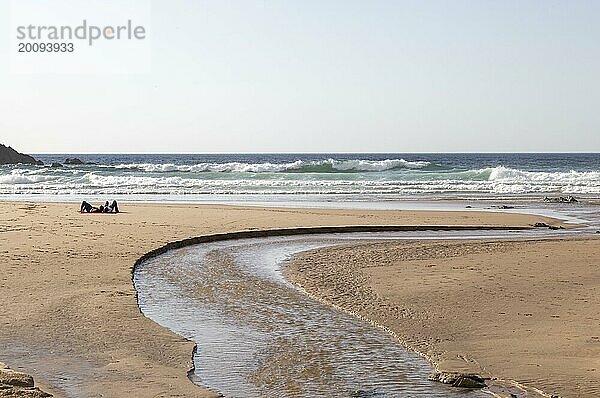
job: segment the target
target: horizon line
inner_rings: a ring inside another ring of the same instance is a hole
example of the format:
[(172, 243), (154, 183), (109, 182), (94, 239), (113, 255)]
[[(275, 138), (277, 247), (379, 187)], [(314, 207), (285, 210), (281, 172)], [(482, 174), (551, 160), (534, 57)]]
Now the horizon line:
[(272, 152), (267, 152), (28, 152), (28, 154), (39, 155), (132, 155), (274, 155), (278, 154), (285, 155), (324, 155), (329, 154), (333, 155), (360, 154), (367, 154), (371, 155), (382, 154), (600, 154), (600, 151), (507, 151), (444, 151), (436, 152), (420, 151), (398, 152), (381, 151), (369, 152), (347, 152), (343, 151), (323, 152)]

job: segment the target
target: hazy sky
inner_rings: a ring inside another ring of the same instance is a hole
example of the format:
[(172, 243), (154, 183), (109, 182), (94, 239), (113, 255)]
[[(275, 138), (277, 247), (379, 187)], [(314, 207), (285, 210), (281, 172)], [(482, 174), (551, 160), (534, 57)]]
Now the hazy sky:
[[(147, 28), (152, 63), (143, 74), (12, 74), (7, 61), (13, 50), (7, 1), (0, 4), (0, 31), (5, 37), (0, 42), (0, 141), (28, 153), (59, 152), (363, 152), (514, 151), (600, 151), (600, 1), (277, 1), (151, 1), (151, 22)], [(118, 57), (104, 61), (119, 63)]]

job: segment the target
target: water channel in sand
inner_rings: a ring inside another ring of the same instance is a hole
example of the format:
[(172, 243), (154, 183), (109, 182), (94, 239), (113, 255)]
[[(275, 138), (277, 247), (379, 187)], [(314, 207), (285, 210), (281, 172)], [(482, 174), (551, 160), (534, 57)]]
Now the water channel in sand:
[(369, 239), (421, 239), (492, 238), (549, 235), (546, 230), (517, 232), (479, 231), (464, 232), (438, 231), (316, 235), (232, 240), (200, 244), (171, 251), (142, 263), (136, 270), (134, 276), (140, 308), (146, 316), (197, 344), (194, 360), (195, 369), (190, 375), (192, 381), (228, 396), (239, 397), (286, 397), (290, 396), (359, 397), (481, 397), (489, 395), (482, 391), (464, 391), (427, 380), (432, 367), (416, 353), (408, 351), (383, 330), (310, 298), (284, 279), (281, 270), (282, 263), (296, 253), (320, 247)]

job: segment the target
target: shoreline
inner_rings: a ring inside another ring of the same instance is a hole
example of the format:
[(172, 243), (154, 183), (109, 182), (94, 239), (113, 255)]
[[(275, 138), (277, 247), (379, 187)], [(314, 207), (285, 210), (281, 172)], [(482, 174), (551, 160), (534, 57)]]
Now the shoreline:
[[(311, 297), (383, 329), (408, 349), (417, 353), (429, 361), (437, 374), (433, 379), (455, 378), (461, 375), (476, 375), (486, 380), (489, 392), (498, 397), (532, 396), (547, 397), (586, 397), (595, 394), (598, 377), (587, 376), (586, 382), (578, 381), (576, 385), (566, 382), (570, 378), (577, 380), (587, 373), (581, 370), (561, 373), (562, 360), (552, 368), (553, 350), (545, 350), (550, 342), (543, 343), (534, 356), (538, 359), (510, 357), (511, 366), (524, 367), (524, 361), (541, 361), (543, 367), (548, 366), (547, 371), (530, 369), (522, 375), (513, 372), (512, 377), (507, 377), (506, 358), (501, 344), (494, 346), (494, 339), (487, 336), (492, 328), (518, 328), (518, 317), (508, 324), (477, 321), (482, 318), (467, 314), (470, 306), (477, 307), (468, 297), (460, 298), (467, 301), (455, 308), (459, 325), (445, 319), (444, 313), (453, 307), (443, 306), (444, 296), (452, 291), (444, 288), (439, 284), (434, 284), (437, 290), (434, 296), (427, 295), (431, 302), (418, 302), (412, 306), (407, 300), (421, 300), (418, 290), (427, 291), (420, 281), (417, 285), (405, 284), (406, 288), (393, 288), (390, 284), (401, 283), (398, 278), (411, 278), (398, 267), (402, 261), (394, 263), (395, 271), (390, 270), (388, 265), (377, 265), (372, 261), (364, 260), (367, 251), (372, 254), (374, 246), (380, 246), (388, 255), (405, 243), (378, 243), (348, 244), (303, 252), (288, 261), (284, 270), (286, 278)], [(557, 245), (586, 244), (596, 248), (595, 255), (600, 259), (600, 239), (592, 235), (579, 237), (507, 239), (501, 243), (497, 240), (483, 239), (479, 242), (468, 239), (449, 243), (442, 240), (426, 242), (421, 241), (413, 244), (434, 249), (436, 245), (456, 246), (477, 245), (484, 243), (512, 245), (530, 250), (534, 245)], [(456, 256), (443, 259), (455, 266), (474, 254)], [(394, 322), (390, 318), (398, 306), (409, 311)], [(439, 262), (440, 258), (424, 256), (418, 260), (405, 260), (410, 264), (418, 262)], [(427, 328), (428, 316), (439, 326), (429, 334)], [(370, 274), (370, 268), (385, 267), (387, 271), (378, 271), (377, 278)], [(578, 356), (591, 349), (580, 346), (571, 355)], [(460, 329), (468, 325), (479, 334), (474, 336)], [(587, 323), (583, 328), (574, 325), (575, 330), (582, 332), (590, 327)], [(352, 262), (353, 257), (366, 262), (363, 266)], [(344, 276), (340, 270), (341, 266), (351, 268)], [(347, 281), (354, 277), (363, 282), (355, 284)], [(544, 354), (550, 356), (550, 361), (542, 362)], [(600, 331), (598, 327), (588, 332), (592, 334)], [(565, 343), (558, 339), (552, 343), (557, 345)], [(496, 353), (485, 353), (493, 346)], [(544, 377), (552, 377), (553, 381), (544, 381)], [(327, 263), (337, 263), (329, 269)], [(458, 284), (470, 282), (466, 278)], [(533, 313), (534, 318), (544, 315)], [(436, 312), (437, 305), (444, 307)], [(588, 354), (588, 361), (595, 357)], [(493, 252), (488, 259), (493, 261)], [(377, 261), (386, 261), (379, 256)], [(483, 342), (485, 349), (478, 347)], [(347, 299), (353, 293), (355, 298)], [(454, 278), (461, 274), (453, 273)]]
[[(57, 387), (48, 389), (57, 396), (61, 396), (61, 387), (51, 380), (57, 373), (67, 380), (75, 375), (91, 378), (79, 386), (82, 395), (93, 396), (100, 390), (107, 396), (118, 396), (125, 391), (131, 396), (146, 396), (150, 392), (159, 393), (167, 385), (184, 396), (212, 395), (207, 391), (194, 385), (184, 376), (189, 368), (190, 344), (142, 316), (134, 298), (135, 290), (131, 284), (131, 270), (136, 259), (162, 244), (204, 234), (256, 228), (317, 226), (327, 223), (332, 225), (397, 223), (409, 220), (416, 224), (431, 223), (439, 225), (452, 219), (455, 224), (472, 225), (484, 219), (497, 226), (512, 220), (519, 220), (514, 224), (527, 225), (536, 221), (558, 223), (545, 217), (486, 213), (432, 212), (267, 208), (203, 205), (128, 205), (129, 212), (113, 217), (98, 217), (74, 214), (73, 204), (53, 203), (0, 202), (0, 211), (6, 215), (0, 236), (10, 250), (0, 253), (0, 258), (11, 266), (0, 287), (3, 297), (13, 304), (7, 312), (7, 325), (0, 333), (3, 360), (19, 370), (35, 369), (34, 375), (40, 385)], [(54, 352), (53, 358), (29, 357), (26, 350), (38, 351), (39, 344), (51, 346)], [(124, 242), (113, 242), (108, 236), (126, 237)], [(61, 364), (61, 360), (75, 363), (74, 370)], [(137, 342), (145, 338), (146, 346), (141, 348)], [(98, 351), (98, 345), (112, 348)], [(143, 386), (134, 380), (144, 380)]]

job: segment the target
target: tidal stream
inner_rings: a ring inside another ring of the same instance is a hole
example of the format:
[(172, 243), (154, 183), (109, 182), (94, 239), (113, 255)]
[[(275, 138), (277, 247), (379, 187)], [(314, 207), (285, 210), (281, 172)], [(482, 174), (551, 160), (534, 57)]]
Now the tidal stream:
[(141, 310), (146, 316), (197, 344), (193, 359), (195, 368), (190, 377), (194, 383), (205, 386), (226, 396), (239, 397), (489, 397), (484, 391), (465, 391), (427, 380), (432, 366), (417, 354), (409, 351), (383, 330), (310, 298), (284, 279), (280, 268), (283, 262), (301, 251), (343, 243), (376, 239), (434, 239), (522, 237), (549, 233), (545, 230), (513, 232), (484, 231), (442, 232), (438, 231), (315, 235), (247, 239), (213, 242), (176, 249), (142, 263), (135, 271), (134, 281)]

